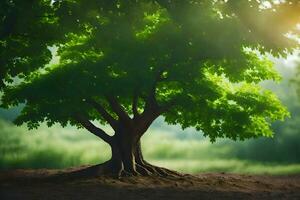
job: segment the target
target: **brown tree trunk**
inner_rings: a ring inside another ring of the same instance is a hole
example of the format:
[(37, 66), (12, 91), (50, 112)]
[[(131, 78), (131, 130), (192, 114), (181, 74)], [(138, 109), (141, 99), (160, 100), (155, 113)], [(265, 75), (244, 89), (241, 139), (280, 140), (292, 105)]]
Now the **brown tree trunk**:
[(135, 154), (134, 154), (137, 144), (138, 139), (133, 132), (128, 132), (123, 129), (118, 132), (116, 132), (113, 138), (113, 142), (111, 146), (112, 152), (112, 156), (111, 160), (114, 162), (120, 163), (122, 167), (121, 166), (120, 171), (119, 173), (123, 173), (129, 175), (138, 175), (138, 173), (136, 170)]
[(115, 132), (115, 135), (111, 137), (110, 145), (112, 153), (112, 156), (110, 160), (102, 164), (90, 167), (79, 172), (79, 174), (83, 176), (107, 175), (116, 177), (125, 176), (133, 176), (140, 175), (149, 176), (153, 175), (162, 176), (176, 176), (180, 175), (179, 173), (163, 168), (152, 165), (145, 161), (142, 151), (140, 137), (144, 134), (139, 134), (130, 129), (126, 128), (121, 128)]

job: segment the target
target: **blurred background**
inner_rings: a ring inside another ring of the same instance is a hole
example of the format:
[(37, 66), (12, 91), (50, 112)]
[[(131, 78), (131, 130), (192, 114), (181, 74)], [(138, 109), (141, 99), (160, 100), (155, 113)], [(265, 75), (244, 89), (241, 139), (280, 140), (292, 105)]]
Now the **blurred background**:
[[(284, 174), (293, 174), (300, 173), (300, 101), (297, 95), (297, 87), (292, 81), (296, 76), (297, 68), (300, 64), (300, 52), (298, 51), (284, 59), (272, 59), (283, 78), (281, 83), (267, 82), (261, 83), (264, 87), (275, 92), (290, 111), (291, 117), (282, 122), (277, 122), (273, 124), (274, 138), (262, 138), (236, 142), (224, 139), (220, 139), (216, 142), (212, 144), (208, 139), (203, 137), (201, 132), (191, 129), (181, 130), (180, 126), (171, 126), (164, 123), (162, 118), (157, 119), (150, 129), (142, 139), (144, 154), (147, 160), (155, 164), (183, 172), (191, 173), (210, 172), (248, 173), (255, 174), (271, 174), (275, 175)], [(23, 107), (21, 106), (7, 110), (0, 109), (0, 169), (31, 168), (64, 168), (85, 165), (97, 164), (106, 161), (110, 156), (110, 151), (109, 147), (96, 137), (82, 129), (78, 130), (70, 126), (63, 128), (58, 125), (49, 128), (44, 124), (36, 130), (28, 130), (25, 124), (19, 127), (15, 126), (12, 122)], [(102, 128), (110, 131), (106, 126)]]

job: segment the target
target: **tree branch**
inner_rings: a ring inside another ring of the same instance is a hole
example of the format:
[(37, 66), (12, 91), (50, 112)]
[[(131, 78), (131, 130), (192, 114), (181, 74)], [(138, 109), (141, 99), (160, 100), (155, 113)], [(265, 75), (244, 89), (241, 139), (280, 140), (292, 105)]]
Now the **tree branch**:
[(135, 91), (134, 93), (132, 105), (132, 110), (134, 117), (135, 118), (139, 116), (138, 109), (138, 93)]
[(87, 99), (86, 102), (95, 108), (101, 115), (110, 125), (115, 131), (117, 128), (117, 120), (114, 119), (105, 109), (101, 104), (92, 99)]
[(130, 118), (119, 103), (115, 97), (109, 96), (108, 95), (107, 99), (113, 111), (118, 115), (119, 119), (127, 124), (131, 124), (131, 120)]
[(107, 134), (101, 129), (97, 127), (86, 118), (81, 115), (75, 115), (74, 117), (76, 121), (82, 125), (84, 127), (90, 132), (97, 136), (109, 144), (113, 143), (112, 142), (112, 137)]
[(155, 111), (148, 110), (148, 111), (143, 113), (138, 120), (137, 127), (138, 133), (142, 134), (147, 131), (147, 130), (156, 118), (159, 117), (160, 113), (159, 113)]
[(143, 133), (148, 129), (155, 119), (157, 119), (162, 113), (166, 112), (171, 109), (175, 104), (176, 106), (176, 99), (173, 99), (163, 105), (155, 105), (157, 106), (151, 109), (150, 107), (143, 112), (138, 120), (138, 132)]
[(157, 73), (154, 80), (153, 84), (151, 88), (148, 96), (146, 100), (145, 111), (151, 109), (156, 109), (158, 107), (157, 102), (155, 97), (156, 93), (157, 84), (164, 79), (161, 78), (163, 77), (161, 77), (165, 70), (164, 68), (162, 69), (160, 69)]

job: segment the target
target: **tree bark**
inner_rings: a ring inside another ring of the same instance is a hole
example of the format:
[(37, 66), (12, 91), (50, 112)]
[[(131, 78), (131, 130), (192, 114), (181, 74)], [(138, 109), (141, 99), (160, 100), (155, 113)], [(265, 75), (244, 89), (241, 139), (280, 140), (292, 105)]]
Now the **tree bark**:
[(135, 176), (139, 175), (144, 176), (161, 176), (165, 177), (170, 176), (181, 176), (181, 174), (171, 170), (156, 166), (150, 164), (144, 159), (141, 146), (141, 142), (139, 137), (134, 137), (135, 134), (129, 133), (131, 132), (117, 132), (112, 138), (112, 142), (110, 144), (112, 155), (110, 160), (102, 164), (97, 165), (78, 171), (74, 173), (75, 177), (86, 177), (103, 176), (103, 175), (116, 177), (116, 178), (124, 176)]
[(152, 165), (146, 161), (143, 156), (140, 139), (137, 139), (133, 137), (129, 139), (118, 135), (115, 136), (113, 145), (111, 145), (112, 151), (112, 157), (109, 163), (111, 163), (109, 166), (111, 169), (106, 170), (109, 174), (120, 177), (121, 176), (135, 176), (139, 175), (148, 176), (154, 175), (159, 176), (176, 176), (180, 175), (179, 173), (163, 168)]
[(123, 167), (122, 168), (121, 170), (126, 173), (130, 175), (137, 175), (135, 160), (134, 153), (136, 147), (137, 139), (134, 134), (123, 129), (119, 130), (121, 131), (116, 132), (113, 138), (113, 144), (111, 145), (112, 151), (112, 160), (115, 160), (121, 163)]
[[(81, 115), (75, 115), (74, 118), (84, 127), (92, 133), (100, 138), (109, 144), (111, 148), (112, 155), (110, 160), (102, 164), (90, 167), (79, 172), (78, 174), (85, 176), (103, 175), (116, 176), (118, 177), (123, 176), (132, 176), (141, 175), (148, 176), (152, 175), (163, 176), (176, 176), (181, 175), (174, 171), (152, 165), (145, 161), (142, 151), (140, 139), (152, 123), (160, 114), (160, 110), (156, 103), (154, 98), (150, 98), (146, 104), (144, 112), (142, 114), (136, 113), (132, 120), (128, 115), (127, 115), (122, 106), (118, 103), (116, 98), (108, 97), (109, 103), (113, 111), (118, 115), (119, 119), (117, 120), (112, 117), (98, 102), (92, 100), (88, 100), (88, 103), (93, 106), (112, 127), (116, 133), (112, 136), (110, 136), (101, 129), (92, 124), (88, 119)], [(132, 106), (136, 106), (137, 101)]]

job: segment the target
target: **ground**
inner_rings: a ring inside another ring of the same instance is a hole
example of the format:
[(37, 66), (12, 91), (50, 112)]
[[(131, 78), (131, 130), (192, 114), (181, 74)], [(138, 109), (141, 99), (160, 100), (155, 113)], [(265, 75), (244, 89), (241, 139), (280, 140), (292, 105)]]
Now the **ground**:
[(194, 199), (296, 199), (300, 199), (300, 175), (279, 176), (255, 175), (244, 175), (225, 173), (207, 173), (195, 175), (190, 175), (186, 174), (181, 177), (170, 177), (166, 178), (160, 177), (125, 177), (119, 178), (103, 177), (83, 179), (78, 178), (74, 179), (66, 178), (64, 174), (77, 169), (59, 170), (51, 170), (42, 169), (38, 170), (14, 170), (0, 171), (0, 200), (9, 200), (20, 199), (25, 200), (30, 199), (49, 199), (53, 200), (68, 199), (77, 200), (90, 199), (94, 200), (99, 199), (122, 199), (126, 200), (135, 199), (141, 200), (160, 199), (173, 199), (171, 200), (183, 199), (187, 200)]

